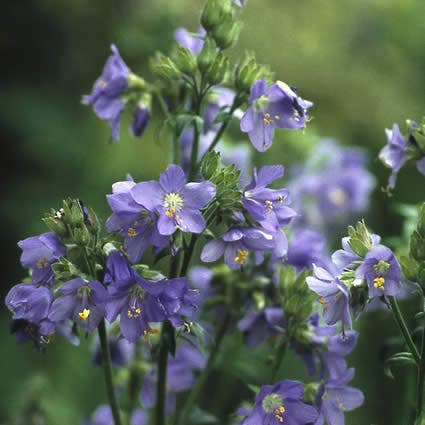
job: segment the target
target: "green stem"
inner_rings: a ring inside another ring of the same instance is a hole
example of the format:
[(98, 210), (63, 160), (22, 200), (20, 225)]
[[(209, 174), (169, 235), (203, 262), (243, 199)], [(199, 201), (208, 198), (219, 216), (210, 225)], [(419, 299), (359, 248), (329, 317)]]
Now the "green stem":
[(285, 355), (287, 349), (288, 343), (287, 338), (283, 336), (282, 340), (277, 348), (276, 356), (275, 356), (272, 368), (272, 380), (274, 379), (279, 371), (283, 358)]
[(113, 384), (112, 373), (111, 361), (109, 347), (107, 337), (106, 329), (104, 320), (102, 320), (98, 327), (98, 333), (100, 341), (102, 356), (102, 361), (104, 374), (104, 378), (106, 386), (107, 394), (110, 406), (114, 420), (114, 425), (120, 425), (122, 424), (120, 416), (118, 403), (116, 397)]
[[(425, 377), (425, 326), (422, 333), (421, 350), (421, 358), (420, 362), (418, 366), (417, 391), (417, 405), (416, 420), (418, 425), (425, 423), (424, 411), (425, 403), (424, 393)], [(425, 312), (425, 292), (422, 301), (422, 311)]]
[[(193, 181), (196, 176), (197, 170), (198, 169), (197, 164), (197, 160), (199, 149), (199, 144), (200, 132), (198, 126), (198, 125), (195, 121), (193, 125), (194, 130), (194, 134), (192, 146), (190, 165), (190, 169), (189, 174), (188, 181)], [(199, 115), (198, 111), (197, 114)]]
[(215, 343), (211, 351), (206, 365), (198, 378), (189, 395), (181, 411), (180, 415), (176, 420), (176, 425), (185, 425), (189, 423), (189, 417), (197, 400), (200, 395), (207, 380), (212, 370), (218, 353), (223, 341), (226, 331), (228, 328), (231, 321), (231, 315), (228, 310), (220, 327), (217, 332)]
[(172, 334), (173, 330), (172, 325), (167, 321), (162, 324), (161, 337), (159, 345), (158, 368), (158, 376), (156, 397), (155, 418), (155, 425), (165, 425), (166, 421), (165, 409), (166, 395), (167, 366), (168, 360), (168, 343), (169, 339), (174, 337)]
[(390, 305), (392, 311), (397, 324), (401, 332), (410, 351), (414, 358), (414, 359), (418, 366), (421, 362), (421, 358), (417, 348), (412, 338), (408, 328), (398, 305), (397, 300), (393, 296), (389, 296), (388, 298)]

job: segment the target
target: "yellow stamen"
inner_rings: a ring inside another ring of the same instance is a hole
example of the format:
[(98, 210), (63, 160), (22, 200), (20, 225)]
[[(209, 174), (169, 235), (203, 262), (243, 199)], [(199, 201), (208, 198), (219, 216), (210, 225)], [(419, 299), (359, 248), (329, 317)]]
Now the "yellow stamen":
[(320, 297), (319, 300), (320, 303), (323, 304), (327, 301), (326, 300), (324, 297)]
[(46, 257), (44, 256), (40, 258), (36, 264), (36, 267), (39, 269), (45, 268), (49, 267), (50, 264), (48, 262)]
[(279, 120), (280, 118), (280, 116), (279, 115), (275, 115), (274, 118), (275, 120)]
[(137, 318), (139, 317), (141, 313), (141, 309), (139, 307), (131, 306), (129, 310), (128, 308), (127, 315), (130, 318)]
[(267, 200), (265, 201), (266, 209), (266, 213), (270, 213), (272, 211), (273, 207), (273, 202), (269, 200)]
[(127, 233), (129, 237), (133, 237), (137, 236), (137, 232), (133, 227), (129, 227)]
[(80, 319), (80, 320), (85, 321), (87, 320), (90, 314), (90, 310), (86, 308), (84, 308), (80, 313), (79, 311), (78, 315)]
[(378, 289), (383, 290), (385, 289), (384, 285), (385, 281), (385, 278), (383, 277), (378, 277), (374, 279), (374, 287)]
[(283, 414), (285, 413), (285, 409), (284, 406), (281, 406), (274, 410), (275, 417), (279, 422), (283, 423), (284, 419), (284, 418)]
[(249, 253), (247, 250), (242, 250), (238, 249), (237, 251), (237, 255), (234, 260), (237, 264), (238, 263), (242, 265), (245, 262), (247, 257)]
[(102, 88), (106, 86), (106, 82), (102, 80), (100, 81), (99, 81), (98, 85)]
[(170, 207), (165, 213), (167, 217), (172, 218), (174, 215), (176, 211), (176, 208), (174, 207)]

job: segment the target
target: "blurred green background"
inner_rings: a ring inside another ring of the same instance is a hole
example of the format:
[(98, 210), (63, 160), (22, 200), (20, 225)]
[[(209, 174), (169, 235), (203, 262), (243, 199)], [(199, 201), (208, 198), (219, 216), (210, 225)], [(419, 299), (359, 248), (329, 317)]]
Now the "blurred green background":
[[(107, 124), (99, 121), (90, 109), (80, 104), (81, 95), (89, 92), (109, 53), (109, 45), (115, 42), (129, 67), (139, 74), (148, 76), (148, 58), (156, 50), (168, 51), (173, 40), (173, 30), (182, 25), (195, 32), (203, 1), (185, 0), (71, 0), (29, 0), (5, 3), (0, 21), (0, 45), (2, 60), (0, 119), (3, 149), (1, 173), (3, 182), (1, 227), (2, 241), (2, 299), (12, 284), (19, 282), (25, 273), (19, 266), (18, 240), (45, 231), (40, 219), (45, 211), (58, 207), (65, 196), (80, 197), (106, 219), (108, 212), (105, 196), (112, 184), (130, 172), (136, 180), (155, 178), (167, 163), (167, 140), (161, 140), (160, 122), (153, 123), (142, 140), (132, 140), (127, 132), (128, 121), (123, 122), (120, 143), (109, 144), (110, 129)], [(367, 217), (370, 227), (387, 238), (400, 232), (402, 222), (393, 207), (396, 202), (416, 203), (423, 199), (423, 177), (412, 167), (402, 171), (394, 197), (388, 198), (382, 191), (389, 173), (375, 158), (385, 142), (384, 128), (408, 118), (420, 119), (425, 111), (425, 2), (420, 0), (250, 0), (243, 12), (244, 27), (239, 45), (232, 54), (237, 55), (243, 49), (254, 50), (259, 61), (270, 64), (279, 79), (297, 87), (304, 98), (314, 101), (313, 120), (304, 134), (285, 134), (260, 161), (267, 163), (301, 161), (315, 135), (334, 137), (345, 144), (367, 148), (371, 159), (370, 167), (378, 182)], [(105, 399), (101, 371), (91, 367), (89, 341), (77, 348), (61, 343), (53, 344), (47, 353), (39, 353), (31, 345), (18, 346), (9, 334), (9, 316), (2, 306), (0, 326), (0, 424), (23, 406), (23, 400), (31, 390), (44, 396), (53, 425), (73, 425)], [(408, 398), (415, 382), (406, 370), (396, 372), (396, 383), (383, 375), (382, 362), (386, 348), (384, 341), (396, 333), (391, 319), (384, 311), (363, 316), (355, 325), (361, 333), (358, 347), (349, 362), (358, 369), (354, 384), (362, 389), (366, 396), (365, 406), (346, 416), (348, 425), (407, 424)], [(239, 348), (239, 344), (230, 337), (221, 360), (226, 373), (213, 377), (209, 391), (218, 394), (216, 398), (205, 397), (203, 405), (225, 415), (234, 405), (235, 394), (220, 391), (220, 386), (231, 389), (244, 366), (242, 359), (251, 354), (260, 371), (264, 362), (261, 349), (253, 354)], [(304, 377), (298, 359), (289, 358), (282, 369), (282, 376), (297, 378)], [(414, 309), (415, 300), (403, 304), (405, 308)]]

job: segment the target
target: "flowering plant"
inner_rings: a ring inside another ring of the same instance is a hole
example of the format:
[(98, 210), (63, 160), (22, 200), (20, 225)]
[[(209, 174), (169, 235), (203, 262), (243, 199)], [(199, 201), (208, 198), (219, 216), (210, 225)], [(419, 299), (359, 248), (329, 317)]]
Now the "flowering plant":
[[(395, 365), (411, 365), (418, 371), (415, 413), (406, 422), (424, 425), (425, 338), (422, 309), (416, 316), (423, 334), (420, 349), (399, 307), (397, 298), (406, 294), (407, 279), (414, 283), (416, 294), (425, 299), (425, 206), (421, 208), (408, 255), (398, 256), (361, 222), (348, 227), (348, 236), (342, 239), (342, 247), (331, 255), (326, 247), (332, 226), (342, 228), (364, 211), (376, 180), (366, 169), (362, 150), (342, 148), (327, 139), (318, 144), (309, 160), (290, 171), (288, 184), (283, 187), (284, 165), (276, 164), (251, 168), (251, 154), (269, 150), (278, 131), (305, 131), (315, 107), (294, 88), (277, 79), (266, 65), (259, 65), (251, 52), (232, 62), (227, 50), (236, 43), (241, 29), (240, 16), (245, 1), (207, 0), (202, 12), (199, 30), (195, 34), (181, 28), (176, 30), (174, 50), (169, 56), (159, 53), (150, 60), (152, 79), (136, 75), (122, 58), (116, 45), (90, 95), (83, 96), (83, 103), (92, 106), (96, 115), (111, 125), (113, 142), (119, 140), (121, 119), (126, 112), (132, 114), (131, 135), (141, 138), (154, 119), (161, 122), (170, 145), (170, 164), (151, 181), (135, 182), (131, 176), (112, 184), (112, 193), (105, 195), (111, 212), (104, 224), (82, 200), (69, 198), (42, 218), (49, 232), (19, 241), (22, 265), (28, 270), (28, 277), (11, 288), (4, 302), (12, 315), (12, 330), (19, 342), (30, 341), (44, 351), (57, 333), (78, 346), (78, 333), (98, 335), (92, 360), (103, 367), (109, 404), (98, 407), (85, 424), (112, 425), (237, 423), (242, 425), (313, 424), (344, 425), (345, 413), (360, 407), (364, 401), (363, 391), (349, 385), (355, 376), (346, 359), (361, 336), (353, 329), (360, 314), (374, 306), (391, 310), (403, 338), (403, 350), (387, 358), (384, 367), (389, 376)], [(238, 336), (251, 351), (268, 344), (272, 354), (264, 361), (265, 371), (261, 380), (252, 380), (248, 372), (241, 373), (245, 394), (240, 394), (232, 416), (216, 417), (200, 403), (228, 335)], [(394, 190), (396, 174), (409, 159), (415, 160), (419, 171), (424, 174), (425, 125), (408, 121), (405, 137), (396, 124), (387, 132), (388, 142), (379, 157), (392, 171), (388, 187)], [(304, 382), (288, 378), (283, 358), (291, 350), (303, 364), (309, 379)], [(222, 140), (231, 127), (252, 145), (232, 146)], [(127, 370), (125, 391), (118, 386), (116, 369)]]

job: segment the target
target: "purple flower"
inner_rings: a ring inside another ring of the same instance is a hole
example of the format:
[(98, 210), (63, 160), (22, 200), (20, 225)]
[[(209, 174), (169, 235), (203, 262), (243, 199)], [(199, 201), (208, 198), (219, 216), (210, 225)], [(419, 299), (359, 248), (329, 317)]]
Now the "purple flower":
[[(108, 342), (111, 360), (111, 361), (114, 366), (121, 367), (126, 366), (134, 356), (135, 345), (131, 343), (124, 339), (116, 338), (109, 338)], [(93, 353), (92, 360), (95, 365), (102, 366), (102, 355), (101, 350), (100, 343), (97, 339), (94, 349)]]
[[(349, 244), (350, 237), (344, 237), (342, 240), (342, 249), (335, 251), (332, 255), (332, 259), (333, 263), (337, 266), (338, 270), (341, 272), (346, 268), (352, 266), (355, 261), (360, 261), (361, 259), (351, 248)], [(380, 236), (375, 234), (370, 234), (372, 243), (373, 247), (380, 243)]]
[(407, 160), (408, 158), (406, 154), (407, 144), (406, 140), (400, 132), (398, 125), (394, 122), (392, 129), (385, 129), (387, 140), (387, 145), (382, 148), (379, 154), (379, 158), (387, 167), (391, 168), (392, 172), (389, 178), (389, 188), (393, 189), (395, 186), (397, 174)]
[[(91, 420), (85, 423), (84, 425), (113, 425), (115, 424), (110, 406), (106, 405), (101, 405), (94, 411), (91, 417)], [(137, 409), (133, 411), (131, 418), (130, 425), (146, 425), (148, 422), (148, 416), (142, 409)]]
[(113, 195), (107, 195), (108, 203), (113, 213), (107, 220), (106, 225), (108, 232), (119, 232), (124, 238), (124, 247), (130, 261), (134, 263), (138, 262), (147, 248), (152, 245), (156, 251), (159, 251), (169, 244), (169, 237), (159, 234), (156, 223), (157, 219), (155, 213), (149, 211), (135, 200), (131, 189), (137, 184), (133, 180), (128, 181), (118, 182), (113, 185)]
[(190, 33), (184, 28), (178, 28), (174, 33), (174, 37), (177, 43), (183, 47), (187, 48), (189, 50), (194, 54), (198, 54), (202, 49), (204, 44), (204, 40), (203, 38), (206, 34), (205, 30), (201, 27), (198, 32), (198, 36), (195, 36)]
[(347, 287), (336, 277), (324, 269), (313, 265), (313, 277), (307, 277), (307, 284), (311, 290), (318, 295), (318, 300), (323, 307), (325, 320), (330, 325), (335, 324), (339, 321), (351, 328), (351, 321), (349, 301), (349, 295)]
[(240, 126), (242, 132), (248, 133), (250, 139), (252, 143), (257, 150), (262, 152), (268, 149), (272, 143), (275, 128), (296, 129), (304, 128), (305, 124), (308, 119), (307, 109), (311, 107), (312, 103), (304, 100), (297, 95), (294, 90), (284, 83), (279, 81), (268, 88), (265, 79), (255, 82), (251, 88), (251, 92), (249, 102), (249, 106), (242, 118)]
[(244, 334), (244, 340), (248, 347), (254, 348), (260, 344), (266, 339), (271, 336), (282, 332), (281, 328), (284, 326), (284, 314), (282, 308), (278, 307), (267, 307), (262, 311), (249, 313), (242, 319), (238, 323), (238, 329)]
[(330, 260), (327, 254), (325, 237), (317, 231), (303, 228), (298, 228), (293, 230), (292, 237), (288, 248), (287, 259), (288, 264), (295, 267), (298, 272), (304, 269), (309, 269), (313, 268), (313, 263), (321, 267), (328, 267)]
[(344, 412), (353, 410), (362, 405), (364, 401), (363, 393), (357, 389), (346, 385), (353, 377), (354, 373), (354, 369), (348, 369), (341, 376), (336, 379), (327, 380), (320, 388), (317, 398), (317, 403), (320, 410), (320, 416), (314, 425), (323, 425), (324, 421), (329, 425), (345, 425)]
[(285, 380), (280, 382), (273, 386), (271, 385), (263, 386), (255, 398), (255, 404), (250, 412), (247, 411), (239, 412), (248, 415), (239, 423), (242, 425), (276, 425), (280, 424), (297, 425), (309, 424), (315, 422), (318, 416), (316, 408), (300, 401), (304, 394), (303, 385), (296, 381)]
[(375, 185), (375, 179), (372, 174), (368, 172), (365, 165), (366, 160), (363, 150), (339, 147), (333, 140), (322, 140), (313, 151), (307, 161), (300, 166), (296, 167), (288, 186), (293, 196), (293, 206), (302, 217), (303, 222), (315, 228), (323, 228), (327, 226), (334, 229), (336, 224), (342, 225), (351, 220), (353, 214), (358, 214), (367, 208), (370, 194)]
[(91, 332), (96, 329), (100, 322), (105, 316), (105, 304), (108, 298), (108, 292), (101, 283), (97, 281), (85, 282), (82, 278), (77, 278), (63, 284), (59, 289), (61, 295), (54, 301), (48, 317), (54, 322), (62, 321), (68, 318), (72, 320), (87, 332)]
[(205, 108), (204, 113), (204, 133), (208, 132), (209, 130), (218, 131), (220, 124), (213, 124), (220, 111), (229, 110), (234, 101), (235, 97), (235, 92), (232, 90), (224, 87), (216, 86), (208, 93), (208, 102)]
[(21, 283), (12, 287), (6, 297), (5, 302), (7, 307), (13, 314), (13, 319), (22, 319), (37, 324), (47, 317), (53, 298), (53, 291), (47, 287), (41, 286), (38, 287), (32, 284)]
[(134, 113), (133, 121), (131, 127), (131, 131), (134, 137), (140, 137), (144, 132), (148, 124), (150, 116), (150, 112), (148, 108), (139, 106), (137, 106)]
[(105, 282), (111, 282), (108, 288), (110, 299), (106, 307), (106, 316), (109, 322), (113, 322), (120, 314), (120, 327), (122, 335), (130, 342), (134, 342), (150, 329), (149, 322), (162, 322), (168, 320), (175, 326), (180, 326), (184, 323), (182, 316), (191, 316), (197, 308), (198, 292), (190, 289), (186, 278), (179, 278), (154, 282), (143, 279), (129, 265), (120, 252), (113, 251), (108, 255), (107, 266), (107, 272), (105, 276)]
[(204, 262), (214, 262), (224, 255), (225, 263), (232, 269), (237, 269), (241, 267), (247, 262), (250, 252), (254, 252), (273, 251), (275, 247), (273, 235), (263, 230), (255, 228), (234, 227), (228, 231), (219, 238), (209, 242), (204, 247), (201, 254), (201, 260)]
[(251, 216), (262, 225), (268, 225), (277, 228), (287, 225), (296, 214), (292, 209), (287, 206), (290, 202), (289, 191), (286, 189), (271, 189), (266, 187), (275, 180), (283, 177), (284, 171), (284, 167), (279, 164), (274, 166), (264, 166), (257, 173), (257, 169), (254, 169), (254, 174), (253, 179), (250, 184), (243, 193), (242, 202), (244, 206)]
[(369, 292), (369, 298), (379, 297), (384, 295), (391, 296), (397, 295), (399, 293), (401, 286), (401, 279), (402, 279), (400, 266), (392, 251), (388, 248), (382, 245), (376, 245), (366, 255), (363, 262), (356, 270), (355, 274), (356, 278), (363, 279), (367, 281)]
[[(192, 387), (195, 381), (195, 370), (204, 368), (205, 364), (205, 359), (201, 353), (195, 348), (188, 344), (182, 344), (177, 348), (175, 357), (169, 356), (167, 374), (167, 380), (166, 385), (167, 389), (166, 400), (166, 412), (167, 416), (171, 416), (175, 410), (176, 398), (175, 394), (184, 391)], [(155, 368), (145, 375), (141, 395), (141, 402), (144, 408), (150, 408), (155, 406), (156, 402), (156, 390), (157, 372)]]
[(124, 93), (128, 86), (128, 79), (130, 72), (128, 68), (122, 59), (115, 44), (110, 46), (113, 53), (108, 59), (103, 70), (102, 74), (95, 82), (92, 93), (87, 96), (83, 96), (83, 103), (87, 105), (93, 105), (93, 110), (100, 119), (108, 120), (112, 129), (112, 139), (115, 141), (119, 139), (119, 131), (121, 114), (124, 108), (124, 103), (120, 96)]
[(49, 232), (38, 236), (30, 237), (18, 242), (18, 246), (22, 249), (21, 262), (23, 266), (32, 270), (32, 282), (35, 284), (44, 284), (50, 286), (53, 284), (53, 272), (51, 265), (57, 261), (62, 256), (66, 255), (66, 249), (62, 244), (55, 233)]
[(171, 235), (178, 229), (184, 232), (201, 233), (204, 229), (206, 224), (204, 218), (199, 210), (206, 206), (215, 196), (216, 190), (214, 184), (206, 181), (198, 183), (186, 183), (186, 178), (183, 169), (176, 165), (169, 165), (166, 172), (162, 173), (159, 182), (153, 181), (144, 182), (136, 184), (131, 190), (131, 195), (136, 202), (145, 207), (148, 211), (157, 213), (159, 216), (157, 224), (158, 231), (162, 235)]

